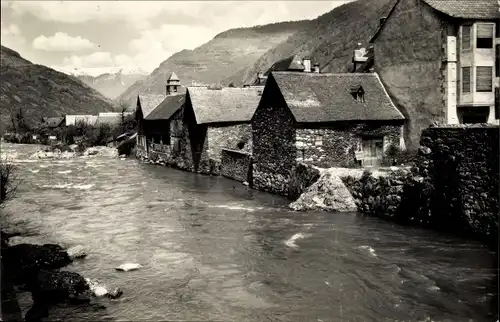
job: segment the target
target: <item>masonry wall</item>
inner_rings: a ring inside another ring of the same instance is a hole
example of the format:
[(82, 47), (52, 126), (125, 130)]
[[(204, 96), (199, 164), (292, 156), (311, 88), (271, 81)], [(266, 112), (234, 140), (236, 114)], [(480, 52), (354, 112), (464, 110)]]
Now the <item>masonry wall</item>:
[(371, 136), (384, 137), (384, 148), (392, 144), (400, 145), (401, 131), (402, 123), (396, 124), (372, 123), (360, 123), (358, 124), (330, 125), (326, 128), (303, 128), (297, 129), (296, 136), (296, 145), (297, 149), (296, 160), (303, 163), (313, 165), (324, 168), (335, 167), (350, 167), (357, 164), (355, 156), (355, 150), (361, 143), (362, 137)]
[(250, 153), (242, 151), (238, 151), (226, 149), (222, 149), (221, 154), (221, 170), (220, 172), (222, 176), (242, 182), (247, 182), (252, 185), (251, 175), (251, 171), (252, 157)]
[(420, 0), (400, 0), (375, 42), (375, 60), (374, 67), (389, 94), (398, 108), (407, 118), (405, 129), (405, 138), (408, 148), (417, 150), (421, 131), (431, 125), (433, 121), (444, 122), (445, 113), (442, 89), (444, 78), (442, 71), (443, 34), (445, 34), (441, 19), (436, 12)]
[(407, 224), (413, 224), (449, 232), (478, 237), (488, 242), (494, 247), (498, 247), (498, 221), (500, 189), (499, 184), (499, 140), (500, 128), (496, 126), (474, 125), (456, 125), (443, 127), (434, 127), (424, 130), (421, 137), (421, 146), (416, 166), (409, 171), (399, 171), (378, 177), (364, 175), (360, 178), (348, 177), (343, 179), (356, 201), (359, 210), (365, 214), (388, 219)]
[(265, 85), (269, 87), (264, 92), (261, 102), (254, 115), (252, 122), (253, 146), (253, 187), (257, 189), (271, 192), (287, 196), (290, 182), (290, 174), (296, 162), (295, 131), (293, 118), (290, 112), (284, 105), (281, 95), (273, 95), (272, 87), (276, 86), (272, 79)]
[(170, 144), (150, 143), (148, 151), (138, 145), (136, 157), (140, 159), (154, 163), (194, 172), (194, 168), (192, 154), (191, 145), (189, 135), (188, 125), (184, 117), (183, 109), (181, 109), (172, 116), (172, 121), (180, 121), (180, 126), (174, 131), (172, 131), (172, 135), (170, 139)]
[[(223, 148), (234, 150), (239, 150), (251, 153), (252, 151), (252, 131), (251, 124), (243, 124), (227, 125), (221, 124), (223, 125), (209, 126), (207, 131), (208, 149), (208, 154), (209, 158), (221, 161), (221, 153)], [(238, 143), (242, 143), (242, 149), (238, 148)]]
[(433, 180), (434, 191), (430, 206), (432, 214), (437, 217), (437, 225), (441, 227), (452, 225), (459, 229), (464, 229), (481, 236), (497, 236), (500, 192), (499, 185), (499, 161), (500, 153), (499, 148), (500, 142), (499, 138), (500, 128), (496, 126), (471, 125), (467, 126), (454, 126), (430, 128), (422, 132), (421, 149), (426, 157), (426, 161), (423, 165), (423, 173)]

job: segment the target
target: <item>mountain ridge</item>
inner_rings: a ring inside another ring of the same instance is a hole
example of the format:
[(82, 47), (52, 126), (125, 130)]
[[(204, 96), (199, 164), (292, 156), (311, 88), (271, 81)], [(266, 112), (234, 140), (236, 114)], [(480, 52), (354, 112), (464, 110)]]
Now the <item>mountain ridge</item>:
[(251, 64), (267, 51), (285, 40), (290, 36), (301, 29), (310, 20), (300, 20), (302, 21), (282, 22), (246, 28), (235, 28), (220, 33), (206, 43), (192, 50), (183, 50), (174, 54), (164, 61), (144, 80), (133, 85), (117, 98), (116, 101), (134, 104), (136, 98), (139, 93), (151, 93), (162, 94), (165, 90), (164, 85), (169, 73), (173, 71), (179, 76), (182, 84), (188, 86), (193, 82), (209, 84), (222, 82), (239, 70)]
[[(163, 62), (144, 80), (135, 84), (126, 90), (115, 100), (132, 104), (139, 93), (163, 93), (165, 80), (169, 72), (174, 71), (180, 78), (183, 85), (189, 86), (192, 81), (207, 84), (217, 83), (227, 85), (241, 86), (253, 82), (258, 72), (266, 72), (274, 63), (291, 56), (303, 57), (308, 56), (315, 62), (319, 62), (321, 72), (348, 72), (352, 66), (352, 54), (358, 43), (367, 43), (379, 26), (379, 19), (388, 12), (396, 0), (357, 0), (339, 6), (314, 19), (291, 22), (281, 22), (247, 28), (235, 28), (220, 33), (208, 42), (192, 50), (183, 50), (176, 53)], [(272, 39), (255, 51), (256, 43)], [(238, 47), (245, 48), (255, 48), (238, 52)], [(217, 63), (222, 56), (225, 64)], [(273, 36), (267, 38), (262, 35)]]
[(69, 114), (95, 114), (106, 111), (112, 111), (116, 108), (113, 102), (75, 77), (62, 73), (43, 65), (35, 64), (25, 59), (17, 52), (2, 45), (0, 52), (1, 71), (0, 94), (0, 131), (4, 132), (11, 123), (11, 117), (21, 110), (26, 122), (29, 126), (36, 126), (41, 118)]

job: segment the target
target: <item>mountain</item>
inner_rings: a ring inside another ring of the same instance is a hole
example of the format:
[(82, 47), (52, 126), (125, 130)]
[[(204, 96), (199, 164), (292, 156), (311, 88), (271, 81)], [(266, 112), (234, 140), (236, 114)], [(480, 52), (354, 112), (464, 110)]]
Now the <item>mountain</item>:
[(1, 73), (0, 90), (0, 131), (5, 130), (11, 123), (11, 115), (16, 115), (21, 109), (27, 123), (32, 126), (37, 124), (42, 116), (55, 116), (69, 114), (96, 114), (103, 111), (111, 111), (115, 108), (112, 101), (75, 78), (42, 65), (35, 64), (21, 57), (19, 53), (1, 45), (0, 58), (0, 69)]
[(75, 75), (76, 77), (89, 86), (100, 92), (102, 94), (109, 98), (114, 99), (124, 92), (128, 88), (136, 82), (144, 79), (148, 76), (143, 74), (125, 73), (120, 69), (117, 73), (107, 73), (96, 76), (93, 76), (85, 74)]
[(380, 18), (387, 14), (396, 0), (360, 0), (348, 3), (335, 8), (331, 11), (309, 22), (307, 27), (291, 36), (285, 41), (279, 44), (265, 53), (254, 63), (235, 73), (224, 82), (231, 82), (238, 86), (254, 80), (256, 73), (260, 71), (265, 72), (277, 61), (294, 55), (300, 56), (309, 56), (314, 63), (319, 62), (321, 72), (325, 73), (348, 72), (352, 65), (352, 59), (353, 51), (358, 43), (366, 44), (376, 31), (379, 25)]
[(291, 22), (285, 22), (247, 28), (241, 28), (233, 29), (220, 33), (207, 43), (192, 50), (183, 50), (171, 56), (157, 68), (144, 80), (135, 84), (118, 97), (117, 101), (133, 102), (138, 94), (142, 92), (148, 92), (161, 94), (165, 92), (165, 82), (170, 72), (174, 71), (179, 76), (182, 85), (189, 85), (193, 82), (208, 84), (219, 83), (225, 80), (237, 71), (252, 65), (258, 58), (272, 48), (285, 41), (296, 32), (308, 25), (309, 20)]

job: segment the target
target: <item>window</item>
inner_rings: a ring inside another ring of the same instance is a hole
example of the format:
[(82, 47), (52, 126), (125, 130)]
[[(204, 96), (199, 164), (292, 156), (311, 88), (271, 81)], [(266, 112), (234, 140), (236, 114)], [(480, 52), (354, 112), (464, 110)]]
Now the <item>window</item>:
[(490, 23), (486, 24), (487, 23), (485, 23), (477, 24), (477, 28), (476, 32), (477, 34), (477, 38), (476, 47), (479, 48), (493, 48), (493, 37), (494, 25)]
[(462, 93), (470, 93), (471, 91), (471, 86), (470, 82), (471, 78), (470, 72), (471, 74), (471, 68), (469, 67), (463, 67), (462, 70)]
[(493, 67), (477, 67), (476, 70), (476, 91), (479, 92), (492, 92), (493, 90), (493, 81), (492, 79)]
[(461, 107), (457, 108), (457, 115), (459, 119), (462, 124), (468, 124), (487, 123), (488, 117), (491, 109), (487, 106), (475, 106), (473, 107)]
[(322, 146), (323, 144), (323, 136), (321, 135), (317, 135), (315, 138), (315, 146)]
[(363, 103), (365, 102), (364, 97), (364, 90), (361, 85), (358, 85), (351, 87), (350, 91), (352, 96), (358, 102)]
[(175, 137), (172, 137), (172, 146), (173, 152), (178, 153), (180, 152), (180, 142), (179, 138)]
[(471, 25), (466, 25), (462, 27), (462, 50), (467, 50), (471, 48), (471, 32), (472, 30)]

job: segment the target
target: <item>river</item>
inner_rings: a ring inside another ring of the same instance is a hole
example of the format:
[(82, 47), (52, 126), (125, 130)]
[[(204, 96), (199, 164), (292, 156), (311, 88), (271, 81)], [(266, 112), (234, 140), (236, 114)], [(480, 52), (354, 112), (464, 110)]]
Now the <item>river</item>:
[[(318, 212), (299, 213), (288, 210), (286, 199), (250, 189), (239, 183), (219, 177), (204, 176), (141, 163), (133, 159), (124, 160), (98, 156), (65, 160), (29, 160), (28, 156), (37, 150), (36, 146), (3, 144), (2, 149), (18, 167), (20, 181), (16, 196), (3, 211), (12, 218), (36, 227), (40, 234), (28, 240), (41, 243), (53, 242), (66, 246), (83, 245), (88, 251), (88, 257), (65, 268), (124, 290), (124, 295), (118, 300), (98, 299), (102, 309), (56, 308), (51, 311), (51, 319), (69, 320), (150, 321), (375, 321), (493, 321), (486, 316), (490, 309), (494, 287), (493, 253), (481, 244), (420, 229), (404, 227), (361, 215)], [(142, 269), (130, 272), (115, 272), (115, 267), (125, 262), (135, 262), (144, 265)], [(21, 302), (26, 302), (29, 295), (21, 296)]]

